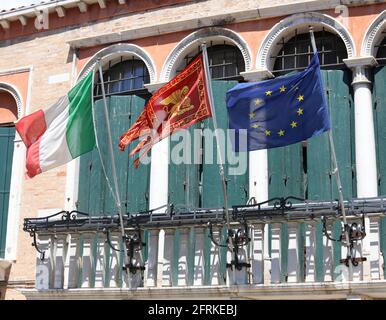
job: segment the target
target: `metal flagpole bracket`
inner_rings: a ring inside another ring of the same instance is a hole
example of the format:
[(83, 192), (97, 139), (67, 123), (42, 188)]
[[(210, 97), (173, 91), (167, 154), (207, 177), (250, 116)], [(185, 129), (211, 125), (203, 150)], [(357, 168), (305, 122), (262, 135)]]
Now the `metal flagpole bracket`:
[[(342, 237), (338, 240), (347, 247), (347, 255), (346, 259), (342, 259), (340, 263), (344, 263), (348, 266), (349, 272), (349, 281), (353, 281), (353, 265), (357, 265), (358, 260), (355, 260), (353, 255), (354, 253), (354, 242), (358, 239), (362, 239), (366, 234), (364, 229), (360, 236), (355, 236), (359, 234), (352, 230), (357, 230), (354, 223), (350, 225), (348, 224), (345, 210), (343, 193), (343, 189), (340, 177), (340, 174), (337, 161), (335, 147), (331, 128), (328, 132), (328, 136), (331, 150), (331, 160), (334, 167), (332, 173), (335, 177), (336, 182), (338, 191), (340, 212), (342, 217), (343, 223), (343, 233), (344, 237)], [(313, 27), (309, 26), (310, 37), (313, 50), (314, 53), (317, 53), (317, 50), (315, 38), (313, 31)], [(335, 240), (331, 237), (329, 237), (327, 232), (325, 232), (325, 236), (332, 240)], [(324, 225), (324, 231), (326, 228)], [(363, 258), (359, 260), (363, 261)]]
[(126, 272), (128, 269), (130, 273), (134, 274), (138, 271), (144, 271), (146, 267), (142, 265), (138, 265), (133, 263), (134, 255), (135, 252), (140, 252), (145, 245), (146, 247), (146, 243), (143, 242), (141, 236), (141, 230), (138, 228), (136, 228), (133, 233), (133, 234), (125, 236), (125, 244), (129, 260), (128, 262), (123, 268)]
[[(125, 228), (123, 216), (123, 209), (121, 203), (119, 188), (116, 170), (115, 158), (112, 143), (111, 130), (107, 105), (105, 89), (104, 85), (103, 76), (102, 66), (100, 60), (98, 60), (97, 63), (101, 85), (102, 96), (103, 98), (104, 111), (108, 141), (108, 147), (110, 155), (111, 160), (111, 164), (115, 195), (116, 204), (118, 211), (119, 217), (119, 221), (121, 233), (122, 241), (125, 245), (126, 249), (126, 254), (124, 254), (124, 265), (123, 269), (126, 273), (127, 277), (128, 275), (127, 269), (132, 273), (136, 272), (137, 269), (132, 265), (132, 261), (136, 243), (132, 238), (127, 236), (125, 232)], [(139, 269), (143, 270), (144, 266)], [(129, 278), (128, 281), (130, 283)]]
[[(219, 170), (221, 181), (222, 186), (224, 203), (224, 207), (227, 229), (227, 246), (234, 256), (234, 261), (233, 259), (230, 265), (236, 263), (239, 267), (238, 256), (238, 247), (236, 233), (231, 229), (230, 222), (228, 203), (227, 186), (227, 180), (225, 176), (224, 165), (223, 167), (224, 162), (222, 158), (222, 153), (219, 136), (218, 135), (218, 127), (213, 95), (209, 65), (209, 61), (207, 51), (206, 44), (204, 41), (201, 46), (203, 56), (204, 70), (206, 82), (208, 90), (208, 94), (209, 102), (212, 113), (212, 119), (215, 133), (217, 149)], [(214, 244), (219, 244), (213, 239), (213, 235), (211, 232), (210, 236)]]

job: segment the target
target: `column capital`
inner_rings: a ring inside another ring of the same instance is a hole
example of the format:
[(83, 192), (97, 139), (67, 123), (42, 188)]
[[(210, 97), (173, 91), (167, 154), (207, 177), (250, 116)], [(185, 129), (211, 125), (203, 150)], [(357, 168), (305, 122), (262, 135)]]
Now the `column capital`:
[(265, 69), (261, 69), (257, 70), (256, 69), (254, 70), (247, 71), (243, 72), (240, 72), (240, 74), (244, 79), (246, 81), (251, 82), (256, 81), (260, 81), (271, 78), (274, 78), (274, 75), (269, 70)]
[(346, 65), (348, 68), (363, 67), (373, 67), (378, 65), (377, 61), (376, 60), (373, 56), (361, 56), (363, 57), (358, 57), (343, 59), (343, 61)]
[(370, 82), (368, 74), (368, 69), (372, 67), (377, 66), (377, 62), (375, 58), (372, 56), (366, 56), (362, 57), (358, 57), (346, 59), (343, 60), (347, 67), (353, 70), (353, 80), (352, 85), (363, 84), (371, 84), (371, 80)]
[(149, 92), (153, 94), (155, 92), (159, 89), (168, 82), (156, 82), (158, 83), (153, 83), (145, 84), (144, 86)]

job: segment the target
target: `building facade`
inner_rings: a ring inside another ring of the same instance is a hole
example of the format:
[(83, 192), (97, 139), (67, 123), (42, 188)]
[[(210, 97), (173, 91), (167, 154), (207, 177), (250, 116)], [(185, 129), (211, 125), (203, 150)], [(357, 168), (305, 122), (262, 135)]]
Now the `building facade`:
[[(386, 194), (386, 132), (383, 125), (386, 110), (386, 1), (342, 1), (284, 0), (280, 1), (176, 0), (155, 1), (95, 0), (61, 0), (0, 12), (0, 281), (1, 299), (72, 298), (191, 298), (199, 296), (227, 298), (300, 298), (306, 295), (313, 298), (386, 298), (384, 257), (386, 253), (386, 228), (382, 208), (366, 218), (367, 235), (358, 245), (359, 255), (368, 259), (354, 268), (354, 281), (349, 283), (337, 281), (335, 272), (345, 249), (323, 237), (321, 221), (273, 222), (255, 222), (250, 226), (252, 241), (243, 254), (251, 266), (229, 272), (227, 252), (210, 243), (208, 227), (185, 225), (169, 228), (153, 227), (145, 230), (146, 248), (140, 258), (145, 268), (125, 280), (120, 267), (123, 258), (107, 245), (103, 230), (41, 233), (37, 241), (40, 250), (47, 250), (42, 261), (31, 244), (31, 235), (23, 230), (23, 219), (49, 216), (58, 212), (76, 210), (95, 216), (115, 214), (114, 202), (104, 175), (98, 151), (88, 153), (66, 165), (29, 179), (25, 177), (25, 147), (15, 131), (14, 123), (23, 116), (52, 104), (98, 63), (102, 63), (113, 138), (117, 139), (137, 118), (152, 93), (174, 77), (200, 52), (200, 43), (207, 43), (216, 111), (220, 128), (227, 128), (225, 92), (239, 82), (264, 80), (305, 69), (312, 54), (309, 31), (311, 25), (315, 33), (345, 199), (378, 198)], [(228, 177), (229, 206), (246, 204), (251, 199), (258, 203), (277, 197), (291, 196), (312, 201), (331, 201), (338, 198), (327, 136), (319, 136), (306, 142), (282, 148), (249, 152), (248, 157), (226, 162), (226, 170), (243, 167), (242, 173)], [(116, 153), (122, 204), (127, 212), (147, 211), (172, 203), (188, 208), (222, 208), (222, 191), (216, 164), (169, 163), (171, 150), (179, 141), (170, 137), (153, 146), (149, 163), (135, 170), (126, 153)], [(97, 118), (102, 115), (101, 82), (96, 76), (94, 95)], [(188, 130), (211, 128), (210, 119)], [(99, 135), (102, 142), (107, 138), (102, 124)], [(113, 234), (111, 242), (122, 246)], [(221, 237), (224, 231), (220, 228), (214, 233)]]

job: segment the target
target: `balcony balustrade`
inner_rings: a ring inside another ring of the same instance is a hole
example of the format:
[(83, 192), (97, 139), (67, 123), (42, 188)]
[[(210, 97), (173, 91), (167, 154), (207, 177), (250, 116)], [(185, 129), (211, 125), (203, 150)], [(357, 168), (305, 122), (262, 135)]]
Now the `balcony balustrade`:
[[(108, 291), (115, 297), (199, 298), (209, 297), (216, 298), (232, 297), (273, 298), (281, 297), (288, 298), (344, 298), (355, 294), (368, 297), (386, 297), (386, 289), (383, 240), (385, 236), (381, 234), (381, 220), (385, 215), (382, 199), (346, 203), (348, 223), (351, 227), (353, 264), (352, 278), (349, 282), (349, 271), (344, 261), (347, 257), (347, 246), (340, 240), (341, 222), (337, 204), (323, 205), (301, 204), (288, 207), (244, 207), (233, 209), (231, 223), (233, 240), (229, 242), (227, 228), (221, 211), (205, 213), (174, 214), (167, 219), (162, 215), (150, 214), (145, 222), (138, 220), (127, 223), (125, 244), (118, 228), (108, 228), (109, 223), (114, 224), (115, 219), (99, 217), (92, 223), (91, 219), (71, 216), (61, 220), (45, 219), (51, 224), (37, 223), (38, 219), (27, 219), (24, 226), (35, 236), (38, 250), (44, 253), (44, 259), (39, 253), (36, 262), (36, 290), (25, 290), (26, 296), (44, 298), (49, 293), (63, 297), (80, 296), (109, 298)], [(362, 236), (358, 230), (366, 231)]]

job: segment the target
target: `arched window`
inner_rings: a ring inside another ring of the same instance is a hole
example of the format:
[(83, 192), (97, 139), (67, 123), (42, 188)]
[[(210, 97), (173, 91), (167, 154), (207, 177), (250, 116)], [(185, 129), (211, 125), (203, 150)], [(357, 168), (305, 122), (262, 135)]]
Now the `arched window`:
[[(143, 85), (150, 82), (149, 72), (144, 62), (134, 57), (117, 57), (104, 64), (102, 69), (111, 131), (111, 135), (114, 146), (114, 153), (121, 204), (126, 212), (135, 212), (148, 209), (148, 201), (150, 166), (142, 164), (136, 171), (133, 165), (133, 158), (128, 156), (128, 152), (132, 149), (135, 143), (122, 152), (117, 147), (120, 136), (132, 126), (142, 111), (150, 95)], [(102, 98), (101, 82), (97, 73), (94, 91), (95, 107), (95, 129), (99, 146), (92, 151), (81, 156), (79, 174), (79, 189), (77, 206), (79, 210), (94, 215), (104, 215), (116, 213), (117, 208), (107, 180), (113, 181), (111, 162), (111, 157), (108, 147), (106, 119), (104, 112), (104, 102)]]
[[(150, 82), (149, 72), (144, 62), (134, 57), (127, 58), (121, 56), (121, 57), (113, 59), (103, 66), (102, 71), (103, 69), (104, 80), (106, 96), (115, 95), (125, 95), (134, 94), (144, 96), (149, 94), (143, 85)], [(94, 96), (97, 100), (102, 97), (101, 83), (99, 77), (95, 88)]]
[(379, 45), (375, 45), (375, 48), (377, 48), (377, 51), (376, 58), (379, 65), (386, 65), (386, 31), (381, 32), (385, 35), (382, 41)]
[[(309, 33), (302, 33), (300, 35), (296, 29), (292, 38), (286, 42), (284, 38), (276, 44), (281, 47), (282, 47), (277, 55), (270, 56), (274, 61), (274, 68), (273, 72), (276, 76), (285, 74), (294, 71), (302, 70), (308, 65), (313, 54), (313, 50), (311, 45)], [(344, 69), (345, 65), (343, 59), (347, 58), (347, 51), (344, 43), (340, 37), (323, 29), (323, 30), (314, 33), (319, 56), (319, 59), (322, 69)]]
[[(320, 62), (326, 100), (328, 107), (342, 182), (343, 186), (344, 197), (349, 199), (356, 196), (356, 186), (354, 169), (355, 165), (355, 138), (353, 133), (354, 123), (352, 107), (351, 86), (351, 73), (342, 60), (348, 57), (345, 45), (341, 38), (337, 35), (320, 28), (314, 33)], [(280, 148), (276, 148), (268, 150), (269, 176), (269, 198), (278, 197), (294, 196), (305, 199), (318, 200), (329, 200), (337, 198), (337, 194), (335, 180), (327, 173), (332, 171), (331, 162), (331, 151), (326, 133), (319, 136), (313, 137), (304, 142)], [(282, 76), (289, 73), (302, 71), (308, 66), (313, 54), (313, 50), (308, 30), (300, 29), (288, 35), (278, 43), (274, 45), (272, 58), (273, 72), (275, 76)]]
[(15, 128), (14, 123), (17, 119), (17, 104), (13, 96), (7, 90), (0, 90), (0, 259), (4, 258), (5, 252), (8, 213), (8, 209), (10, 196), (10, 189), (12, 166), (13, 153), (14, 149)]
[[(169, 202), (178, 205), (184, 205), (190, 208), (195, 207), (213, 208), (223, 206), (222, 186), (218, 170), (216, 142), (214, 136), (201, 135), (205, 132), (213, 132), (213, 120), (209, 118), (186, 129), (190, 135), (193, 146), (185, 145), (184, 155), (191, 158), (183, 164), (176, 164), (172, 162), (169, 167)], [(239, 75), (245, 68), (244, 58), (237, 47), (223, 41), (213, 41), (207, 50), (212, 82), (212, 89), (218, 129), (227, 137), (228, 117), (226, 105), (226, 92), (244, 79)], [(224, 157), (227, 179), (228, 202), (229, 206), (246, 204), (248, 200), (248, 162), (247, 155), (239, 160), (239, 167), (242, 171), (237, 175), (230, 175), (228, 169), (233, 167), (231, 156)], [(177, 74), (200, 53), (202, 47), (198, 46), (185, 57), (183, 61), (177, 68)], [(171, 159), (173, 159), (174, 149), (180, 143), (172, 135), (170, 145)], [(222, 146), (224, 154), (232, 154), (229, 150), (230, 146), (225, 143)], [(210, 153), (214, 158), (209, 158)]]
[[(209, 66), (212, 80), (243, 80), (239, 73), (245, 71), (245, 66), (244, 59), (239, 49), (232, 45), (224, 43), (222, 44), (217, 44), (208, 46), (207, 50), (208, 54)], [(185, 56), (183, 65), (177, 70), (177, 74), (183, 70), (201, 51), (201, 47), (199, 45), (197, 49)]]

